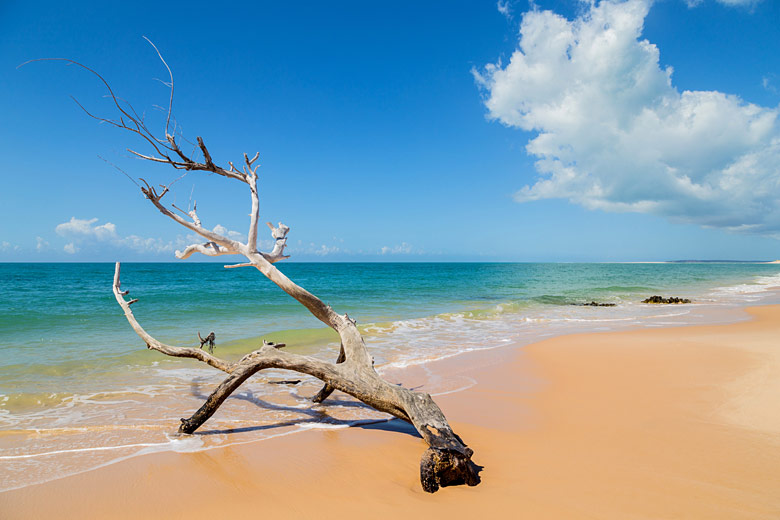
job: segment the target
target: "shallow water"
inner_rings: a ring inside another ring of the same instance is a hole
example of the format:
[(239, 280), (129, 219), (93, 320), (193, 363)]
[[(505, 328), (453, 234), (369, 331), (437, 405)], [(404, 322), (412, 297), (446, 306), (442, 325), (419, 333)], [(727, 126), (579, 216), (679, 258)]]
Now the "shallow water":
[[(175, 437), (179, 417), (190, 416), (222, 378), (221, 373), (190, 360), (171, 359), (146, 349), (127, 324), (112, 295), (113, 264), (0, 264), (0, 476), (0, 489), (12, 489), (74, 473), (150, 451), (187, 451), (256, 440), (316, 427), (345, 427), (355, 421), (382, 419), (384, 415), (346, 399), (326, 406), (312, 405), (308, 398), (319, 389), (317, 382), (307, 377), (273, 370), (255, 376), (194, 436)], [(477, 350), (532, 342), (549, 336), (575, 332), (741, 320), (740, 306), (777, 301), (780, 282), (780, 265), (757, 264), (287, 264), (280, 267), (288, 276), (340, 311), (356, 318), (380, 372)], [(225, 270), (219, 264), (123, 264), (122, 281), (140, 301), (132, 308), (145, 328), (164, 343), (196, 346), (196, 332), (216, 331), (216, 354), (234, 360), (259, 346), (263, 338), (287, 343), (289, 349), (333, 360), (337, 355), (338, 337), (253, 269)], [(638, 303), (652, 294), (692, 298), (693, 305), (656, 306)], [(424, 389), (432, 393), (453, 391), (446, 381), (430, 379)], [(616, 307), (585, 307), (571, 304), (590, 302), (616, 303)], [(266, 384), (280, 379), (302, 379), (298, 385)]]

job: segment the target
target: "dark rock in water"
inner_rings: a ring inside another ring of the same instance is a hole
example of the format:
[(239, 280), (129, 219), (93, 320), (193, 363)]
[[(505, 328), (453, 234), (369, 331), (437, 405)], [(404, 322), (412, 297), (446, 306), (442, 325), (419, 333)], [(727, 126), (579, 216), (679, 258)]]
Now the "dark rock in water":
[(592, 301), (588, 303), (573, 303), (572, 305), (582, 306), (603, 307), (613, 307), (617, 305), (614, 303), (600, 303), (593, 301)]
[(691, 303), (690, 299), (675, 297), (664, 298), (663, 296), (654, 295), (642, 301), (642, 303), (657, 304), (684, 304)]

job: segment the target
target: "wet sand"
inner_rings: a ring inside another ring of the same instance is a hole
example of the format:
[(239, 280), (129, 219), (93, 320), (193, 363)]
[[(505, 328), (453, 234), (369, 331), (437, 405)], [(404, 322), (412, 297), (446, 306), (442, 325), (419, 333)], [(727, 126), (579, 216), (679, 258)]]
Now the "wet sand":
[[(456, 386), (475, 383), (469, 389), (436, 397), (455, 430), (475, 450), (474, 461), (484, 467), (480, 486), (446, 488), (429, 496), (419, 486), (418, 463), (426, 445), (400, 420), (339, 430), (319, 430), (195, 453), (165, 453), (142, 456), (67, 478), (0, 494), (0, 518), (216, 518), (279, 515), (291, 518), (471, 518), (484, 514), (511, 518), (672, 518), (777, 519), (780, 511), (780, 305), (749, 309), (752, 321), (733, 324), (571, 335), (552, 339), (528, 346), (470, 353), (431, 364), (427, 368)], [(429, 376), (419, 366), (391, 376), (412, 387)]]

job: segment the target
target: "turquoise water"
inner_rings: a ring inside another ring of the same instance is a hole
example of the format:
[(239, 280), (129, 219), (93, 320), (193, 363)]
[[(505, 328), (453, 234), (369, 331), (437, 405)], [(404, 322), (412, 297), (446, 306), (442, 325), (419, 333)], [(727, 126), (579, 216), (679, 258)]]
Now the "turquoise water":
[[(700, 294), (711, 288), (756, 283), (755, 277), (778, 275), (780, 266), (768, 264), (473, 264), (288, 263), (281, 268), (293, 280), (342, 312), (347, 312), (361, 323), (387, 322), (465, 311), (489, 311), (499, 304), (531, 305), (538, 304), (562, 305), (593, 300), (618, 303), (631, 302), (653, 294)], [(0, 328), (4, 338), (0, 350), (0, 371), (10, 366), (36, 364), (57, 365), (70, 362), (107, 361), (138, 351), (139, 341), (130, 330), (111, 292), (114, 264), (0, 264)], [(306, 310), (253, 269), (226, 270), (219, 264), (129, 263), (123, 265), (123, 288), (130, 288), (132, 297), (142, 300), (133, 309), (141, 323), (162, 341), (193, 343), (196, 331), (214, 330), (221, 342), (262, 336), (274, 332), (322, 327)]]
[[(258, 440), (277, 433), (313, 426), (342, 426), (356, 420), (379, 417), (376, 412), (352, 406), (313, 407), (307, 398), (318, 388), (308, 377), (294, 387), (265, 384), (268, 380), (290, 374), (260, 374), (245, 385), (244, 391), (210, 421), (203, 436), (172, 438), (179, 417), (191, 415), (221, 378), (220, 373), (189, 360), (170, 359), (147, 350), (128, 325), (111, 292), (114, 264), (93, 264), (0, 264), (0, 473), (6, 489), (47, 480), (147, 451), (161, 449), (203, 449), (217, 445)], [(380, 371), (418, 364), (472, 350), (526, 343), (553, 335), (586, 330), (614, 330), (627, 327), (679, 325), (738, 318), (740, 305), (775, 301), (780, 280), (780, 264), (723, 264), (369, 263), (280, 263), (281, 271), (339, 311), (357, 319)], [(264, 338), (287, 343), (293, 350), (335, 359), (339, 338), (253, 268), (226, 270), (219, 263), (130, 263), (122, 265), (122, 287), (140, 301), (132, 307), (140, 323), (159, 340), (176, 345), (197, 345), (196, 332), (216, 331), (216, 354), (233, 360), (258, 347)], [(696, 304), (684, 306), (652, 306), (639, 303), (653, 294), (693, 298)], [(593, 301), (617, 304), (613, 307), (585, 307), (573, 305)], [(430, 383), (430, 392), (452, 390)]]

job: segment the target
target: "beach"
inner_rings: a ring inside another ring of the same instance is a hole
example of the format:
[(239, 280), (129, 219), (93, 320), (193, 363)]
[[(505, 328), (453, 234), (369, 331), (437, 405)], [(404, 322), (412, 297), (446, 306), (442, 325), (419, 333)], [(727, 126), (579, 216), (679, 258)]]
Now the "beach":
[(473, 460), (483, 467), (478, 487), (447, 487), (430, 496), (420, 489), (417, 465), (425, 446), (411, 428), (397, 420), (347, 428), (326, 429), (190, 453), (156, 453), (133, 458), (73, 476), (0, 493), (2, 518), (208, 518), (255, 514), (307, 518), (472, 517), (483, 514), (533, 518), (777, 518), (780, 513), (780, 382), (780, 305), (748, 308), (749, 320), (736, 323), (577, 334), (556, 337), (519, 348), (510, 347), (463, 354), (427, 364), (397, 369), (399, 381), (410, 387), (431, 377), (430, 372), (454, 382), (472, 381), (470, 388), (435, 397), (456, 431), (475, 452)]
[[(597, 0), (406, 3), (226, 2), (201, 10), (189, 3), (75, 3), (3, 2), (5, 102), (7, 165), (3, 182), (5, 222), (0, 238), (0, 520), (276, 517), (301, 519), (780, 519), (780, 112), (777, 67), (780, 2), (753, 0)], [(251, 23), (251, 30), (203, 38), (238, 21)]]

